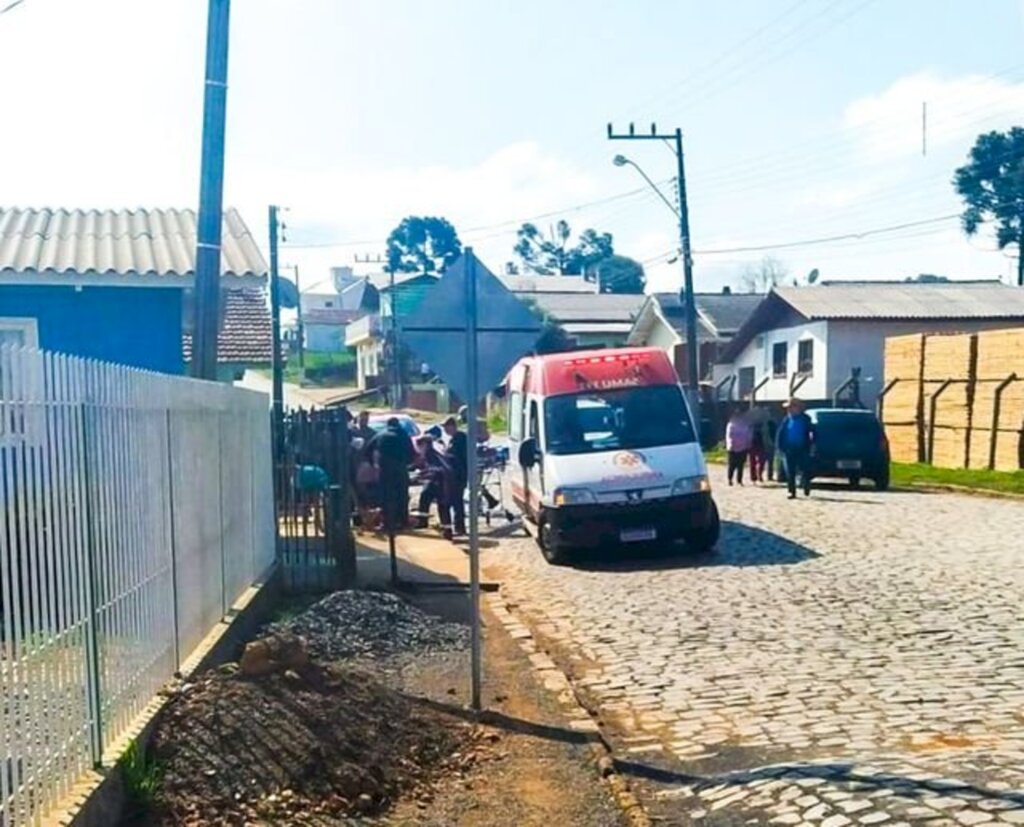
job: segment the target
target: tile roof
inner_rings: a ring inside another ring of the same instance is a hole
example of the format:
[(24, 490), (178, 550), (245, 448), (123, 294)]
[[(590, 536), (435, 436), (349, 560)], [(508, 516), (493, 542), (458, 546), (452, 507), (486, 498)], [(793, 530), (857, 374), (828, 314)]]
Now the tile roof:
[[(59, 282), (144, 280), (159, 286), (188, 286), (193, 279), (196, 243), (196, 213), (190, 209), (84, 210), (0, 208), (0, 280), (14, 283)], [(236, 210), (228, 207), (223, 214), (222, 277), (263, 281), (267, 271), (267, 265), (249, 230)]]
[[(259, 364), (272, 362), (272, 332), (270, 315), (265, 292), (261, 289), (237, 288), (224, 290), (218, 343), (218, 363), (231, 363)], [(192, 338), (190, 333), (183, 333), (183, 357), (186, 362), (191, 361)]]
[(1018, 318), (1024, 317), (1024, 289), (1009, 286), (999, 282), (883, 283), (858, 282), (850, 284), (835, 282), (822, 286), (777, 288), (772, 292), (809, 320), (832, 319), (921, 319), (940, 320)]

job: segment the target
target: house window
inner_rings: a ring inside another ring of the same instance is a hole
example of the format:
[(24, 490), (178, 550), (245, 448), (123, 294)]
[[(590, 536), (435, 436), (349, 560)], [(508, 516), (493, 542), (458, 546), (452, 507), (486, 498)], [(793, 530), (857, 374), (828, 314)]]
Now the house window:
[(0, 317), (0, 347), (7, 345), (38, 348), (38, 330), (37, 321), (33, 318), (22, 318)]
[(772, 352), (772, 374), (774, 378), (786, 377), (787, 373), (788, 347), (786, 342), (778, 342), (773, 345)]
[(813, 375), (814, 359), (814, 340), (803, 340), (798, 343), (798, 373), (802, 375), (809, 376)]
[(329, 300), (325, 301), (324, 306), (326, 308), (333, 308), (334, 305), (332, 300)]
[(738, 372), (738, 395), (741, 400), (749, 397), (753, 390), (755, 382), (755, 367), (741, 367)]

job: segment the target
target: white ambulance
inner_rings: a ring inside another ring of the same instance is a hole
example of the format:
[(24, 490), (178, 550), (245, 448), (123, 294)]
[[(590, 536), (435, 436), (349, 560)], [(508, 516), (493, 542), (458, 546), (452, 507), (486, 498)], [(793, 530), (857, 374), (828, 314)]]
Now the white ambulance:
[(522, 359), (509, 373), (508, 414), (513, 500), (536, 529), (536, 537), (545, 558), (554, 565), (566, 562), (574, 549), (682, 540), (697, 551), (711, 550), (717, 542), (720, 526), (695, 425), (674, 370), (664, 351), (656, 348), (625, 348), (553, 354)]

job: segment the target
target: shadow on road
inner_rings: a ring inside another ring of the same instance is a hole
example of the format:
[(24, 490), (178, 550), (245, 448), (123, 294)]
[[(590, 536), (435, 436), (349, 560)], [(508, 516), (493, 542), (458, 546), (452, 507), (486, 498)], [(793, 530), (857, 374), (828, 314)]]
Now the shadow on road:
[(690, 550), (683, 543), (619, 546), (579, 553), (573, 564), (575, 568), (592, 571), (623, 572), (691, 568), (767, 566), (798, 564), (821, 556), (812, 549), (766, 530), (734, 521), (723, 521), (721, 537), (715, 551), (699, 554)]

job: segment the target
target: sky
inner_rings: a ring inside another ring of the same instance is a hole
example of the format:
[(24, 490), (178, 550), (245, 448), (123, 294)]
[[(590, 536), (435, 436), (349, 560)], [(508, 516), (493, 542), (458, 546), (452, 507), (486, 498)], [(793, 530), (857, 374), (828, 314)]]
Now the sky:
[[(822, 279), (892, 279), (928, 273), (958, 278), (1007, 277), (1016, 270), (1015, 250), (997, 251), (988, 233), (966, 240), (955, 217), (962, 207), (949, 182), (978, 133), (1024, 123), (1024, 4), (1017, 0), (955, 0), (686, 0), (361, 0), (236, 0), (232, 7), (224, 204), (236, 206), (265, 248), (267, 204), (287, 206), (282, 264), (300, 266), (303, 289), (324, 290), (330, 267), (382, 254), (390, 230), (407, 214), (444, 215), (493, 271), (514, 259), (515, 230), (528, 218), (544, 229), (562, 217), (574, 228), (613, 233), (616, 251), (644, 262), (650, 290), (678, 290), (682, 279), (676, 218), (632, 168), (612, 165), (614, 154), (627, 154), (674, 200), (675, 158), (661, 142), (608, 142), (606, 125), (683, 130), (696, 290), (717, 291), (770, 254), (796, 279), (817, 268)], [(206, 14), (203, 0), (24, 0), (0, 18), (0, 205), (91, 208), (197, 206)]]

